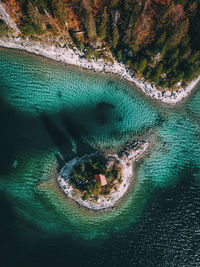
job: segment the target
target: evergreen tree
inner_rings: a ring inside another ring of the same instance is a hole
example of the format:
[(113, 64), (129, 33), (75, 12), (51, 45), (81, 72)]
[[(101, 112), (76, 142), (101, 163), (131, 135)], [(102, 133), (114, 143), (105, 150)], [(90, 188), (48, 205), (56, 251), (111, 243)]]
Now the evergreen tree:
[(102, 15), (102, 19), (101, 23), (99, 27), (99, 35), (101, 39), (106, 39), (107, 35), (107, 26), (109, 19), (109, 17), (106, 10), (106, 6), (104, 9), (104, 11)]
[(163, 71), (163, 65), (164, 64), (161, 63), (157, 64), (157, 65), (155, 69), (155, 75), (153, 77), (154, 80), (158, 80), (156, 79), (160, 78), (161, 74)]
[(87, 11), (86, 9), (85, 22), (85, 26), (87, 33), (88, 37), (93, 41), (95, 40), (97, 35), (96, 32), (96, 25), (94, 17), (91, 11)]
[(123, 57), (122, 50), (119, 50), (117, 53), (117, 57), (119, 61), (121, 61)]
[(58, 18), (59, 21), (63, 26), (66, 21), (67, 17), (66, 18), (67, 10), (67, 9), (63, 1), (64, 0), (52, 0), (51, 2), (53, 13), (55, 18)]
[(141, 76), (142, 75), (144, 71), (147, 66), (147, 59), (146, 58), (142, 58), (140, 61), (138, 72)]
[(119, 34), (117, 26), (115, 26), (113, 30), (113, 48), (115, 49), (117, 47), (119, 39)]
[(41, 24), (41, 19), (38, 9), (35, 5), (33, 5), (31, 1), (28, 1), (27, 8), (27, 14), (28, 16), (35, 25), (37, 25)]

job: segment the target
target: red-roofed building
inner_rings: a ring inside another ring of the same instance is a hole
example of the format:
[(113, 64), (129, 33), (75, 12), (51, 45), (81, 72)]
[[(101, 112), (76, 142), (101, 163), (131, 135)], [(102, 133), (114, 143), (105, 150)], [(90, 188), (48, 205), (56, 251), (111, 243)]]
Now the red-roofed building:
[(99, 175), (95, 175), (95, 179), (98, 181), (100, 181), (101, 185), (102, 186), (103, 186), (107, 185), (107, 181), (105, 176), (101, 174), (97, 174)]

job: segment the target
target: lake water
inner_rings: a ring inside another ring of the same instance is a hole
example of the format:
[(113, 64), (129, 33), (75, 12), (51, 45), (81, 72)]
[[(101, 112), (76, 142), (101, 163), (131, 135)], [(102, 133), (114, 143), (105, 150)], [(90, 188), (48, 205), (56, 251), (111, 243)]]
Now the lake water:
[[(2, 266), (144, 266), (200, 266), (199, 248), (200, 240), (200, 128), (200, 90), (195, 90), (188, 100), (174, 107), (161, 104), (145, 96), (128, 83), (115, 76), (94, 73), (71, 67), (19, 51), (0, 49), (0, 121), (1, 125), (0, 138), (0, 163), (1, 221), (0, 228), (1, 238)], [(58, 164), (57, 155), (62, 155), (64, 161), (70, 160), (76, 155), (82, 155), (95, 149), (106, 150), (118, 149), (130, 138), (136, 139), (149, 138), (154, 142), (149, 154), (135, 166), (135, 181), (126, 197), (120, 205), (111, 211), (96, 213), (86, 211), (68, 200), (59, 189), (56, 180)]]

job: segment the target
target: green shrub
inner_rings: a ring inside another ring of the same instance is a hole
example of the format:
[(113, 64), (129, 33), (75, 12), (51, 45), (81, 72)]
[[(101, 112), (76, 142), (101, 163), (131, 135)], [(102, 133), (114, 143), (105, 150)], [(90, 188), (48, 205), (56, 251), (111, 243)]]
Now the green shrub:
[(91, 195), (87, 192), (85, 193), (84, 194), (82, 198), (84, 200), (88, 200), (90, 196)]

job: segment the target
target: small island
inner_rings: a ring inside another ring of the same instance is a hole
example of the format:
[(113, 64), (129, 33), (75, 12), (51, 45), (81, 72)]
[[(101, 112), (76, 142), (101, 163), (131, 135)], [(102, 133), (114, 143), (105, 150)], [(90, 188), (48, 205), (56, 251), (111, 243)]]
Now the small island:
[(101, 210), (111, 208), (124, 196), (133, 180), (133, 163), (143, 156), (147, 150), (149, 143), (143, 140), (141, 141), (135, 141), (131, 143), (126, 143), (125, 147), (120, 152), (113, 154), (98, 152), (80, 157), (76, 157), (64, 165), (59, 174), (58, 179), (59, 186), (68, 197), (78, 203), (79, 205), (92, 210)]

